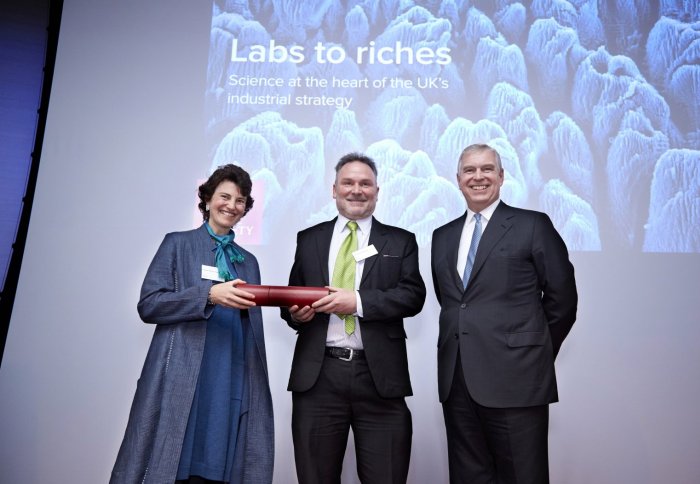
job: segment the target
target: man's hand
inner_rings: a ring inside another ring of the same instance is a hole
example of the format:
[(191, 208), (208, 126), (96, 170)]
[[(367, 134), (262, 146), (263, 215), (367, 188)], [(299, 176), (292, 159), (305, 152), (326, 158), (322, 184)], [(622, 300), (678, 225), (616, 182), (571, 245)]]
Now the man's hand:
[(303, 323), (310, 321), (315, 315), (316, 311), (308, 305), (301, 308), (297, 305), (295, 305), (291, 307), (290, 306), (289, 311), (293, 320), (293, 321)]
[(330, 294), (313, 303), (311, 307), (317, 312), (329, 313), (330, 314), (353, 315), (357, 310), (355, 291), (328, 286)]

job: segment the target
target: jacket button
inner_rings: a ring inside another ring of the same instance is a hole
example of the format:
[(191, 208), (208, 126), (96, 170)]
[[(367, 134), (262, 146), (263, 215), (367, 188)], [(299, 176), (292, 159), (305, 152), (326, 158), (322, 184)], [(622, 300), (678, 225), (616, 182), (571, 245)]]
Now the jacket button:
[(464, 309), (468, 306), (466, 304), (462, 303), (460, 307), (463, 309)]

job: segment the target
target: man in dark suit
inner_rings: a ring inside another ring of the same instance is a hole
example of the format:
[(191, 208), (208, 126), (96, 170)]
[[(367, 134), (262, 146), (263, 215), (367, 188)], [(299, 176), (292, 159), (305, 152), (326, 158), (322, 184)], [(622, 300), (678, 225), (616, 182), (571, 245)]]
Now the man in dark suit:
[(554, 364), (555, 358), (576, 317), (577, 295), (573, 270), (564, 242), (545, 213), (510, 207), (499, 199), (504, 173), (499, 154), (487, 145), (471, 145), (462, 152), (458, 163), (457, 182), (467, 202), (467, 213), (434, 231), (432, 245), (432, 273), (435, 291), (440, 305), (438, 352), (438, 383), (446, 427), (450, 478), (451, 483), (543, 484), (549, 482), (548, 459), (548, 404), (558, 400)]
[[(425, 286), (419, 271), (417, 242), (413, 234), (400, 228), (384, 225), (372, 217), (377, 201), (377, 172), (374, 160), (361, 154), (351, 153), (341, 158), (337, 165), (333, 193), (339, 214), (337, 218), (311, 227), (298, 233), (296, 253), (288, 284), (296, 286), (329, 286), (330, 294), (310, 306), (282, 309), (282, 316), (298, 334), (288, 388), (293, 394), (292, 428), (297, 476), (301, 484), (339, 484), (349, 430), (353, 429), (358, 473), (363, 484), (406, 483), (409, 464), (412, 433), (411, 415), (403, 398), (413, 394), (409, 378), (403, 318), (413, 316), (421, 310), (425, 299)], [(349, 275), (349, 281), (340, 288), (338, 276)], [(346, 249), (351, 244), (352, 258)]]

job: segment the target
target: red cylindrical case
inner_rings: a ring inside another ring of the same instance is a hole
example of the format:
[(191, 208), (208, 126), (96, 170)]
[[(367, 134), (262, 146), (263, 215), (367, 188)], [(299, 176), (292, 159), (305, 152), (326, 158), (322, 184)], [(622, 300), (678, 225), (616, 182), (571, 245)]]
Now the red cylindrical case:
[(314, 302), (329, 294), (328, 289), (323, 287), (282, 286), (239, 284), (237, 287), (255, 295), (255, 302), (257, 306), (267, 306), (290, 307), (296, 305), (300, 307), (309, 306)]

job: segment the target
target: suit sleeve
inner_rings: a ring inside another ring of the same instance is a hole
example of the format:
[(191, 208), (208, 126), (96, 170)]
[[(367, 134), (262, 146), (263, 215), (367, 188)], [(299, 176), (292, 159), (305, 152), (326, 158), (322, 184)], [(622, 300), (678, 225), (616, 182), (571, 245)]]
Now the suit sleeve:
[(439, 236), (436, 236), (436, 231), (434, 231), (433, 234), (431, 246), (431, 270), (433, 285), (436, 297), (439, 304), (442, 305), (440, 287), (437, 275), (436, 268), (436, 256), (437, 250), (436, 248), (439, 244)]
[(573, 266), (569, 260), (569, 256), (565, 243), (554, 227), (549, 217), (543, 214), (537, 220), (534, 232), (533, 256), (542, 293), (542, 304), (548, 323), (553, 345), (554, 356), (556, 356), (562, 344), (572, 327), (576, 319), (577, 305), (578, 299)]
[(140, 299), (137, 306), (140, 317), (145, 323), (160, 324), (167, 324), (201, 320), (206, 319), (211, 315), (212, 307), (207, 305), (207, 298), (211, 285), (211, 281), (203, 280), (194, 286), (182, 287), (183, 281), (179, 280), (178, 270), (181, 270), (177, 254), (177, 243), (174, 239), (173, 234), (168, 234), (162, 242), (149, 267), (141, 288)]
[[(297, 233), (297, 241), (294, 260), (289, 279), (289, 286), (306, 286), (305, 281), (303, 276), (303, 272), (301, 268), (301, 262), (302, 258), (301, 249), (302, 244), (300, 240), (301, 233)], [(288, 308), (282, 306), (280, 309), (282, 319), (286, 321), (291, 328), (297, 330), (301, 327), (301, 324), (295, 322), (292, 318)]]
[(372, 288), (360, 288), (359, 292), (362, 299), (364, 317), (362, 322), (380, 321), (390, 319), (397, 319), (414, 316), (421, 311), (425, 300), (426, 292), (425, 285), (419, 271), (418, 248), (414, 234), (409, 234), (403, 245), (400, 273), (398, 280), (392, 281), (386, 281), (385, 288), (380, 289)]

